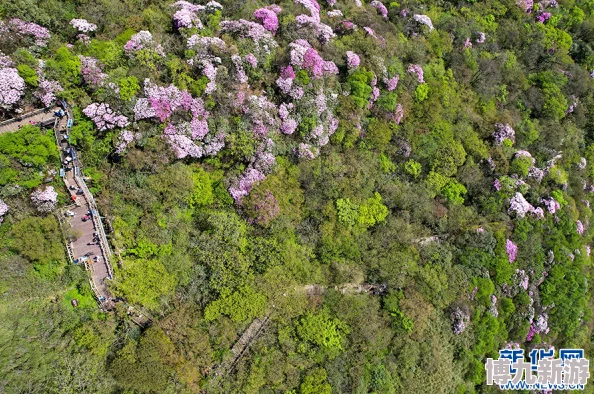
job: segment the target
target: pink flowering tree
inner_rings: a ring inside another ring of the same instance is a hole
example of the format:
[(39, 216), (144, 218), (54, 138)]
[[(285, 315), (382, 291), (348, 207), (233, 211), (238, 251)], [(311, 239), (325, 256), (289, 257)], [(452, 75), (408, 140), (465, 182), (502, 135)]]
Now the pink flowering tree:
[(44, 79), (40, 79), (38, 86), (38, 90), (34, 94), (35, 98), (36, 97), (43, 103), (44, 107), (50, 107), (56, 100), (56, 93), (64, 91), (60, 84), (56, 81), (52, 81)]
[(347, 63), (347, 67), (352, 70), (358, 68), (360, 64), (360, 57), (355, 53), (351, 51), (347, 51), (346, 53)]
[(428, 16), (420, 14), (415, 14), (413, 17), (414, 20), (420, 24), (423, 25), (427, 26), (429, 29), (429, 31), (432, 31), (434, 28), (431, 20)]
[(69, 22), (75, 29), (82, 33), (89, 33), (94, 31), (97, 29), (97, 25), (89, 22), (87, 20), (83, 19), (73, 19)]
[(176, 11), (173, 16), (173, 20), (174, 24), (177, 29), (189, 29), (193, 28), (202, 29), (203, 27), (202, 21), (200, 19), (199, 14), (203, 12), (207, 7), (200, 5), (191, 3), (187, 1), (177, 1), (171, 5)]
[(128, 42), (124, 46), (124, 52), (132, 57), (136, 52), (143, 51), (148, 51), (164, 58), (165, 54), (161, 45), (155, 42), (152, 35), (149, 31), (140, 31), (132, 36)]
[(516, 260), (518, 249), (517, 245), (513, 242), (507, 238), (506, 243), (506, 252), (508, 256), (509, 262), (512, 263)]
[(375, 8), (379, 11), (383, 18), (387, 19), (388, 17), (388, 11), (387, 9), (383, 3), (377, 0), (374, 0), (370, 2), (370, 5)]
[(37, 47), (46, 47), (51, 36), (49, 30), (33, 22), (26, 22), (18, 18), (14, 18), (5, 23), (0, 20), (0, 31), (4, 34), (11, 34), (20, 39), (24, 40), (31, 39)]
[(464, 308), (457, 307), (451, 314), (452, 326), (453, 334), (458, 335), (464, 332), (470, 322), (470, 316), (468, 311)]
[(495, 123), (495, 131), (492, 135), (494, 138), (497, 145), (502, 145), (505, 140), (510, 140), (512, 143), (515, 142), (515, 132), (513, 128), (508, 124)]
[(260, 8), (254, 11), (254, 18), (259, 21), (263, 25), (265, 29), (269, 31), (273, 34), (275, 34), (279, 26), (277, 14), (282, 10), (277, 6), (273, 7), (269, 6), (269, 7)]
[(92, 103), (81, 111), (92, 120), (100, 131), (104, 131), (118, 127), (122, 128), (128, 126), (130, 122), (129, 122), (128, 118), (123, 115), (119, 114), (115, 111), (106, 103)]
[(52, 186), (47, 186), (42, 189), (38, 189), (31, 194), (31, 200), (33, 205), (39, 212), (44, 213), (49, 213), (56, 209), (57, 199), (58, 194)]
[(84, 82), (88, 85), (95, 88), (103, 86), (104, 82), (108, 77), (108, 75), (102, 71), (102, 67), (98, 60), (94, 58), (85, 56), (79, 55), (81, 62), (81, 72)]
[(1, 199), (0, 200), (0, 222), (1, 224), (3, 220), (3, 216), (7, 213), (9, 209), (7, 204)]
[(410, 64), (407, 70), (408, 73), (412, 73), (416, 75), (419, 83), (424, 83), (424, 74), (423, 70), (421, 66), (417, 64)]
[(11, 67), (0, 69), (0, 106), (7, 109), (11, 107), (18, 102), (24, 93), (25, 85), (24, 79), (20, 77), (17, 70)]

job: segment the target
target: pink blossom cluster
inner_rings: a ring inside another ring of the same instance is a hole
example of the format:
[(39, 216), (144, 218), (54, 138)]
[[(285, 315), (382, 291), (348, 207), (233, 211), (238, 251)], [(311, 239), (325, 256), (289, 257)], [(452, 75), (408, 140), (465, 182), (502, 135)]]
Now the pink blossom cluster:
[(502, 186), (500, 181), (497, 177), (497, 179), (495, 179), (493, 183), (493, 187), (494, 187), (496, 191), (500, 191)]
[(583, 223), (579, 220), (577, 220), (576, 225), (577, 233), (582, 236), (585, 230)]
[(545, 175), (545, 171), (534, 166), (533, 166), (529, 169), (528, 174), (528, 176), (531, 178), (535, 179), (537, 182), (541, 182)]
[(575, 108), (576, 109), (579, 102), (578, 98), (574, 96), (573, 97), (573, 102), (565, 112), (566, 115), (570, 113), (574, 112)]
[(202, 29), (203, 25), (198, 15), (202, 11), (206, 8), (201, 5), (193, 4), (186, 1), (181, 0), (174, 3), (171, 6), (178, 9), (173, 16), (173, 20), (174, 24), (177, 29), (188, 28), (195, 28)]
[(253, 187), (253, 185), (265, 179), (265, 175), (257, 169), (252, 168), (248, 168), (235, 182), (229, 189), (230, 194), (234, 199), (236, 203), (240, 204), (245, 196), (247, 196)]
[(154, 50), (158, 55), (165, 56), (164, 50), (161, 45), (154, 42), (152, 34), (148, 31), (143, 30), (133, 35), (130, 39), (124, 46), (124, 51), (128, 54), (132, 54), (138, 51), (145, 49), (150, 50)]
[(377, 77), (374, 73), (374, 77), (371, 83), (372, 90), (371, 95), (370, 101), (368, 105), (368, 109), (371, 109), (373, 105), (378, 98), (379, 98), (380, 92), (379, 88), (377, 86)]
[(78, 34), (77, 36), (77, 40), (84, 44), (83, 45), (87, 46), (91, 43), (91, 39), (88, 35), (84, 34)]
[(517, 0), (516, 3), (517, 6), (523, 9), (526, 13), (530, 13), (532, 11), (533, 5), (533, 0)]
[(514, 283), (516, 283), (518, 287), (519, 287), (525, 290), (528, 290), (529, 284), (529, 277), (525, 272), (525, 271), (520, 269), (516, 269), (514, 276)]
[(458, 335), (464, 332), (466, 328), (470, 321), (470, 317), (468, 311), (463, 310), (458, 306), (451, 314), (453, 334)]
[(220, 25), (221, 29), (221, 33), (235, 34), (242, 38), (250, 39), (255, 45), (259, 54), (261, 52), (267, 55), (274, 49), (278, 47), (278, 45), (269, 31), (260, 24), (242, 19), (238, 20), (230, 20), (222, 21)]
[(467, 37), (464, 44), (464, 48), (467, 49), (472, 48), (472, 44), (469, 37)]
[(549, 332), (548, 321), (548, 316), (546, 313), (542, 313), (537, 319), (536, 323), (531, 323), (528, 334), (527, 333), (526, 341), (531, 341), (535, 334), (543, 333), (546, 334)]
[(48, 213), (52, 211), (56, 208), (57, 200), (58, 193), (54, 190), (53, 186), (47, 186), (43, 189), (38, 189), (31, 194), (31, 200), (34, 206), (39, 212), (44, 213)]
[(87, 20), (83, 19), (72, 19), (70, 22), (71, 25), (80, 32), (85, 33), (93, 32), (97, 29), (97, 25), (89, 22)]
[(60, 84), (56, 81), (52, 81), (44, 79), (39, 79), (38, 90), (34, 91), (34, 96), (36, 97), (43, 103), (44, 107), (50, 107), (56, 100), (56, 93), (64, 91)]
[(212, 156), (219, 152), (224, 146), (225, 135), (222, 133), (212, 136), (207, 136), (202, 142), (194, 141), (183, 133), (190, 128), (188, 124), (181, 124), (174, 127), (179, 134), (168, 134), (164, 136), (166, 140), (171, 146), (176, 155), (177, 158), (182, 159), (187, 157), (198, 158), (205, 156)]
[(163, 122), (167, 119), (178, 109), (189, 110), (193, 100), (190, 94), (186, 91), (181, 91), (171, 83), (169, 86), (159, 86), (150, 82), (150, 79), (146, 78), (144, 82), (144, 91), (150, 105), (154, 111), (157, 118), (162, 122)]
[(300, 143), (296, 151), (298, 157), (310, 160), (314, 159), (319, 153), (319, 149), (313, 147), (309, 144), (305, 143)]
[(99, 87), (103, 85), (105, 80), (109, 77), (107, 74), (103, 72), (100, 64), (98, 60), (94, 58), (81, 55), (79, 55), (81, 62), (81, 72), (84, 82), (88, 85), (95, 87)]
[(351, 51), (347, 51), (346, 53), (347, 63), (347, 67), (352, 70), (358, 68), (360, 64), (360, 57), (355, 53)]
[(357, 30), (357, 25), (355, 24), (351, 21), (347, 20), (343, 20), (338, 27), (337, 30), (344, 33)]
[(279, 107), (278, 112), (281, 120), (281, 124), (280, 129), (283, 134), (290, 135), (297, 129), (298, 123), (294, 114), (293, 113), (294, 107), (293, 103), (285, 104), (287, 103), (282, 103)]
[(273, 34), (275, 34), (279, 26), (277, 14), (281, 11), (280, 7), (276, 6), (277, 7), (266, 7), (260, 8), (254, 11), (254, 17), (261, 22), (265, 29), (269, 31)]
[(233, 55), (232, 54), (231, 59), (235, 66), (236, 70), (236, 74), (238, 82), (242, 84), (248, 82), (248, 77), (243, 68), (243, 62), (242, 58), (238, 55)]
[(490, 297), (491, 301), (491, 305), (489, 311), (490, 314), (494, 317), (498, 317), (498, 310), (496, 305), (497, 301), (497, 298), (493, 293)]
[(276, 115), (278, 112), (276, 105), (268, 100), (265, 96), (250, 95), (247, 100), (247, 104), (243, 109), (244, 114), (248, 117), (252, 127), (252, 132), (256, 138), (267, 137), (270, 128), (278, 129), (278, 122)]
[(495, 123), (495, 127), (496, 131), (492, 135), (495, 139), (497, 145), (501, 145), (505, 139), (508, 139), (515, 143), (515, 132), (513, 128), (508, 124)]
[(252, 68), (256, 68), (258, 64), (258, 61), (256, 57), (251, 53), (250, 53), (244, 56), (244, 58), (245, 62), (249, 64)]
[(334, 63), (330, 61), (324, 61), (315, 49), (304, 40), (298, 40), (290, 44), (291, 50), (291, 64), (309, 71), (315, 79), (320, 78), (325, 75), (338, 74), (338, 69)]
[(431, 32), (434, 28), (434, 27), (430, 18), (426, 15), (419, 14), (415, 14), (413, 17), (414, 20), (420, 24), (427, 26)]
[(370, 5), (378, 10), (381, 14), (383, 18), (388, 19), (388, 11), (384, 4), (377, 0), (374, 0), (370, 2)]
[(535, 208), (525, 199), (522, 193), (516, 192), (514, 196), (510, 201), (510, 206), (508, 210), (508, 214), (515, 213), (519, 218), (524, 218), (527, 213), (533, 212)]
[(578, 167), (580, 170), (584, 170), (585, 169), (587, 165), (587, 161), (586, 158), (582, 157), (580, 159), (580, 164), (579, 162)]
[(50, 35), (49, 30), (33, 22), (26, 22), (17, 18), (12, 18), (5, 26), (0, 20), (0, 33), (7, 32), (11, 32), (22, 38), (29, 37), (33, 38), (36, 45), (42, 47), (46, 46), (51, 36)]
[(400, 124), (404, 116), (404, 111), (403, 106), (399, 103), (398, 103), (394, 112), (391, 116), (391, 118), (397, 125)]
[(1, 199), (0, 200), (0, 222), (1, 224), (3, 220), (3, 216), (8, 212), (9, 208), (7, 204)]
[(541, 201), (545, 206), (550, 214), (555, 214), (555, 212), (561, 208), (559, 203), (552, 197), (548, 198), (550, 199), (542, 199)]
[(541, 12), (536, 18), (539, 23), (544, 23), (550, 19), (552, 15), (551, 14), (550, 12)]
[(374, 30), (369, 27), (366, 26), (362, 28), (368, 35), (373, 37), (376, 38), (376, 34), (375, 34)]
[(91, 119), (99, 130), (103, 131), (117, 127), (126, 127), (130, 123), (127, 117), (117, 113), (106, 103), (92, 103), (83, 109), (83, 113)]
[(5, 108), (10, 107), (19, 101), (24, 92), (25, 86), (24, 80), (19, 75), (17, 69), (9, 67), (0, 69), (0, 106)]
[(293, 87), (293, 82), (296, 76), (294, 71), (291, 65), (281, 68), (280, 76), (276, 81), (277, 85), (284, 94), (290, 94)]
[(416, 74), (419, 83), (424, 83), (424, 75), (423, 70), (421, 66), (417, 64), (410, 64), (407, 70), (407, 72)]
[(516, 260), (518, 249), (517, 245), (512, 241), (508, 239), (506, 241), (506, 252), (508, 255), (509, 262), (512, 263)]
[(332, 10), (327, 12), (328, 17), (332, 18), (337, 17), (342, 17), (343, 15), (342, 11), (338, 10)]
[(14, 66), (14, 63), (11, 58), (0, 51), (0, 69)]
[(391, 91), (395, 90), (398, 84), (400, 76), (397, 73), (394, 77), (390, 78), (388, 78), (385, 74), (382, 80), (385, 85), (387, 90)]
[(118, 140), (116, 144), (116, 148), (115, 152), (118, 154), (122, 154), (131, 142), (134, 141), (135, 137), (134, 133), (128, 130), (122, 130), (118, 136)]

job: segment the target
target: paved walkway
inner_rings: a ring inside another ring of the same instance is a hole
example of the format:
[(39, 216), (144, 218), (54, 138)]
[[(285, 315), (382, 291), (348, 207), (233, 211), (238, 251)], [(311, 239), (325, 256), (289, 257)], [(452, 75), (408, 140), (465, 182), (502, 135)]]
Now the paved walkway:
[[(72, 234), (77, 238), (72, 242), (67, 242), (69, 256), (74, 262), (83, 263), (90, 273), (90, 283), (95, 295), (103, 309), (111, 309), (113, 305), (113, 300), (106, 283), (113, 278), (113, 274), (109, 259), (111, 254), (103, 226), (95, 202), (82, 177), (80, 170), (82, 166), (74, 149), (70, 146), (66, 137), (68, 133), (68, 118), (72, 118), (72, 113), (68, 108), (67, 115), (59, 120), (54, 131), (64, 171), (64, 183), (71, 196), (72, 205), (59, 213), (61, 223), (72, 228)], [(0, 123), (0, 133), (17, 131), (22, 124), (35, 124), (55, 120), (54, 113), (60, 109), (56, 107), (48, 111), (38, 110), (23, 114), (18, 121)], [(74, 216), (64, 214), (68, 211), (74, 214)], [(69, 157), (68, 163), (64, 160)]]
[(38, 110), (23, 114), (14, 120), (2, 122), (0, 124), (0, 134), (7, 132), (10, 132), (18, 130), (20, 126), (33, 123), (36, 124), (40, 122), (44, 122), (49, 120), (54, 119), (54, 113), (57, 109), (51, 109), (46, 112), (45, 110)]

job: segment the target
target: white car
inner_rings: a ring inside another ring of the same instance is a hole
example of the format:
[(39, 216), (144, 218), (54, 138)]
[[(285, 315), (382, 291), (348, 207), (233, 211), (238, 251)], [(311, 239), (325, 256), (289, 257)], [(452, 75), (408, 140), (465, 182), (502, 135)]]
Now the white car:
[(75, 213), (71, 211), (66, 211), (65, 214), (66, 216), (73, 217), (75, 216)]

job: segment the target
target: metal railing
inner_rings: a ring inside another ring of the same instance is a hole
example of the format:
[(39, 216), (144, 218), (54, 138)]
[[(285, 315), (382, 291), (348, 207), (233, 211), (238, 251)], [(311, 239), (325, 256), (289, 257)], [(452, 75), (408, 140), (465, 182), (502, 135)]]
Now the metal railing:
[(17, 123), (22, 121), (30, 117), (46, 111), (46, 108), (42, 108), (44, 109), (40, 109), (32, 111), (14, 118), (6, 120), (7, 121), (0, 122), (0, 127), (1, 127), (12, 124), (13, 123)]

